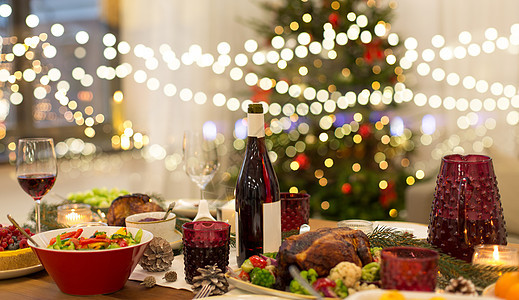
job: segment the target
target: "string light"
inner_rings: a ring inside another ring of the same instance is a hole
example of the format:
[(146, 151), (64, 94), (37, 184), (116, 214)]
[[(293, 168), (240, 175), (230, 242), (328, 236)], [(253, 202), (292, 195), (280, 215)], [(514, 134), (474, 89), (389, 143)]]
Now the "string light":
[[(505, 121), (512, 126), (519, 123), (519, 96), (514, 85), (497, 82), (490, 83), (469, 75), (463, 76), (453, 72), (447, 74), (442, 68), (432, 69), (429, 63), (439, 60), (463, 59), (499, 51), (509, 51), (519, 44), (519, 24), (512, 25), (510, 37), (500, 37), (494, 28), (485, 29), (485, 40), (479, 44), (472, 42), (473, 38), (469, 32), (461, 32), (458, 36), (459, 45), (447, 45), (444, 37), (437, 35), (431, 39), (431, 47), (418, 52), (418, 41), (412, 37), (405, 40), (403, 44), (407, 50), (398, 63), (401, 69), (408, 70), (416, 64), (417, 73), (421, 76), (431, 76), (434, 80), (485, 94), (489, 92), (494, 96), (470, 99), (415, 93), (401, 82), (393, 86), (380, 87), (380, 82), (374, 82), (370, 85), (375, 91), (364, 90), (359, 93), (351, 91), (338, 95), (333, 99), (320, 98), (315, 88), (298, 84), (289, 84), (284, 80), (277, 81), (272, 78), (262, 78), (248, 70), (249, 64), (260, 65), (269, 63), (283, 70), (294, 57), (304, 58), (310, 54), (319, 55), (325, 59), (336, 59), (334, 48), (359, 39), (364, 43), (372, 42), (373, 35), (380, 37), (386, 36), (390, 45), (394, 46), (401, 42), (397, 34), (388, 32), (389, 25), (381, 21), (375, 26), (373, 33), (363, 29), (368, 25), (368, 17), (350, 12), (346, 17), (353, 23), (346, 32), (335, 32), (330, 23), (325, 24), (322, 43), (311, 40), (309, 33), (300, 31), (295, 44), (286, 41), (280, 35), (284, 31), (276, 29), (276, 36), (271, 40), (272, 50), (259, 49), (257, 41), (249, 40), (244, 43), (244, 52), (231, 57), (231, 46), (224, 41), (217, 45), (218, 56), (205, 52), (199, 45), (191, 45), (188, 51), (177, 57), (168, 44), (161, 45), (158, 53), (169, 69), (175, 71), (183, 65), (190, 66), (195, 64), (202, 68), (210, 68), (216, 74), (227, 74), (234, 81), (242, 80), (249, 86), (259, 85), (264, 90), (272, 89), (281, 94), (287, 93), (293, 98), (302, 97), (312, 104), (300, 103), (295, 107), (289, 103), (282, 106), (276, 103), (265, 105), (272, 116), (281, 114), (304, 116), (310, 113), (318, 116), (323, 110), (330, 114), (355, 105), (371, 105), (411, 102), (418, 106), (428, 106), (435, 109), (443, 108), (468, 113), (457, 119), (458, 128), (465, 129), (475, 125), (472, 113), (483, 111), (509, 111)], [(239, 99), (221, 94), (209, 95), (203, 91), (194, 91), (188, 88), (179, 87), (169, 82), (162, 82), (150, 74), (159, 67), (159, 60), (152, 49), (144, 45), (136, 45), (132, 48), (126, 41), (117, 41), (115, 35), (108, 33), (101, 38), (105, 47), (103, 54), (106, 59), (113, 60), (119, 55), (128, 55), (132, 53), (145, 61), (146, 70), (135, 69), (131, 64), (125, 63), (116, 67), (98, 66), (95, 76), (100, 79), (109, 80), (133, 75), (135, 82), (145, 84), (150, 91), (161, 90), (168, 97), (178, 96), (181, 101), (192, 101), (201, 105), (211, 101), (216, 107), (224, 107), (231, 111), (243, 110), (250, 99)], [(0, 71), (0, 81), (13, 84), (20, 79), (32, 83), (40, 73), (40, 85), (34, 89), (36, 99), (44, 99), (49, 93), (46, 87), (51, 81), (71, 85), (61, 78), (61, 70), (53, 68), (43, 75), (35, 65), (32, 69), (24, 70), (18, 78), (5, 69)], [(5, 55), (7, 62), (16, 56), (27, 55), (29, 48), (41, 47), (44, 57), (53, 58), (59, 54), (56, 48), (47, 41), (45, 34), (13, 45), (12, 52)], [(67, 97), (68, 87), (54, 94), (59, 103), (72, 113), (63, 112), (64, 116), (74, 115), (77, 124), (87, 124), (86, 136), (91, 137), (96, 133), (91, 126), (104, 122), (104, 118), (85, 118), (76, 113), (77, 105)], [(136, 145), (146, 145), (142, 133), (137, 132), (132, 135), (124, 134), (112, 139), (112, 144), (123, 149), (131, 149), (130, 136), (134, 137)], [(94, 79), (78, 66), (72, 70), (73, 79), (78, 81), (85, 87), (92, 86)], [(57, 38), (62, 37), (66, 30), (64, 26), (58, 23), (51, 26), (50, 33)], [(89, 43), (90, 35), (83, 30), (74, 34), (78, 45)], [(39, 25), (39, 17), (30, 14), (26, 20), (27, 26), (33, 28)], [(15, 106), (23, 101), (21, 94), (13, 90), (9, 100)], [(7, 17), (11, 14), (10, 6), (4, 3), (0, 8), (0, 16)], [(485, 136), (485, 141), (474, 145), (474, 150), (492, 145), (492, 140)], [(424, 132), (421, 139), (424, 145), (431, 144), (433, 134)], [(274, 119), (271, 125), (273, 132), (287, 127), (278, 125), (283, 123)], [(331, 121), (327, 118), (321, 118), (321, 129), (330, 128)], [(396, 56), (388, 54), (385, 61), (390, 65), (397, 64)], [(78, 57), (84, 57), (87, 52), (79, 45), (74, 54)], [(309, 66), (301, 66), (298, 71), (302, 77), (308, 74)], [(300, 21), (293, 21), (289, 27), (294, 31), (299, 29)], [(306, 23), (311, 22), (312, 16), (306, 12), (301, 20)], [(308, 124), (302, 123), (299, 129), (302, 133), (307, 131)], [(383, 159), (378, 159), (381, 169), (388, 163)], [(343, 127), (339, 133), (343, 135), (351, 133)], [(389, 137), (385, 136), (380, 139), (385, 144), (389, 143)], [(436, 149), (444, 152), (443, 143), (439, 143)], [(319, 140), (327, 140), (328, 136), (320, 136)]]

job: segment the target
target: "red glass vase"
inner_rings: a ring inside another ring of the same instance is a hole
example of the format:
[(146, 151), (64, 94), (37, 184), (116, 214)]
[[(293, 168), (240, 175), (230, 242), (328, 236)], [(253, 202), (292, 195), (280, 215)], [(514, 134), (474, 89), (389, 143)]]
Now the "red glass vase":
[(474, 251), (474, 246), (481, 244), (496, 244), (507, 245), (507, 236), (500, 198), (491, 158), (483, 155), (456, 155), (443, 156), (438, 176), (430, 218), (428, 241), (439, 248), (443, 252), (457, 258), (470, 262)]

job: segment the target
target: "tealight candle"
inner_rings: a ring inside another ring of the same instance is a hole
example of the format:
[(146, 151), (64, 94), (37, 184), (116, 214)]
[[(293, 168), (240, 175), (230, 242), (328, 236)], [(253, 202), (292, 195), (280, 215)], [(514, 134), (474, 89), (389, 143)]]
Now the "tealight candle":
[(495, 266), (518, 266), (519, 264), (518, 249), (513, 247), (502, 245), (478, 245), (474, 247), (474, 252), (472, 260), (472, 264), (479, 264)]
[(92, 221), (92, 212), (90, 208), (90, 205), (86, 204), (67, 204), (57, 207), (57, 222), (70, 227), (78, 224)]

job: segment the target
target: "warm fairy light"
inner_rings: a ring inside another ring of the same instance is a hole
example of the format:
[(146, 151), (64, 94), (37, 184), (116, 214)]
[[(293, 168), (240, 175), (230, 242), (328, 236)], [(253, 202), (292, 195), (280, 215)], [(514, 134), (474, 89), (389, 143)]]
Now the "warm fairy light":
[(119, 103), (121, 103), (123, 101), (124, 97), (122, 91), (116, 91), (113, 96), (113, 98), (114, 102)]
[(330, 203), (328, 201), (325, 201), (321, 202), (321, 209), (326, 210), (328, 210), (330, 207)]
[(381, 180), (379, 183), (379, 188), (382, 190), (386, 189), (388, 186), (388, 184), (386, 180)]

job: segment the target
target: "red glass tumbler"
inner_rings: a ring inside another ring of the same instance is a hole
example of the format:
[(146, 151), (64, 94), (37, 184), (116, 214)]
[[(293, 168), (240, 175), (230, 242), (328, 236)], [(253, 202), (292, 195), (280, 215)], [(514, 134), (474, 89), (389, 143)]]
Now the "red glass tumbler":
[(443, 252), (470, 263), (474, 250), (474, 246), (481, 244), (496, 244), (503, 245), (507, 244), (505, 224), (496, 177), (494, 171), (491, 158), (483, 155), (461, 155), (456, 154), (443, 157), (437, 179), (430, 219), (428, 241), (437, 247)]
[(296, 193), (280, 192), (281, 205), (282, 217), (281, 221), (282, 231), (282, 237), (285, 238), (292, 235), (299, 233), (300, 226), (304, 224), (308, 224), (309, 220), (310, 210), (310, 202), (309, 204), (310, 195), (303, 193)]
[(383, 289), (390, 289), (416, 291), (434, 291), (436, 287), (436, 283), (438, 272), (438, 263), (439, 255), (436, 251), (424, 248), (412, 247), (392, 247), (381, 250), (381, 283)]
[(224, 273), (229, 262), (230, 232), (230, 224), (218, 221), (197, 221), (183, 224), (183, 243), (185, 280), (192, 285), (194, 277), (200, 275), (197, 269), (216, 264)]

